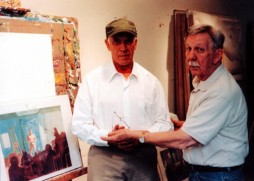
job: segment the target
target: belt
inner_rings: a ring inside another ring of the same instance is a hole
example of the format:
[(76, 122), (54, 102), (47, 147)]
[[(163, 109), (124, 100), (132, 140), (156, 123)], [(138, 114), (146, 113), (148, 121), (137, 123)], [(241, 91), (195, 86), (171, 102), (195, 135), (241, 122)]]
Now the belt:
[(207, 166), (195, 165), (189, 164), (189, 168), (191, 171), (202, 172), (228, 172), (236, 170), (242, 167), (244, 165), (240, 165), (231, 167), (215, 167)]

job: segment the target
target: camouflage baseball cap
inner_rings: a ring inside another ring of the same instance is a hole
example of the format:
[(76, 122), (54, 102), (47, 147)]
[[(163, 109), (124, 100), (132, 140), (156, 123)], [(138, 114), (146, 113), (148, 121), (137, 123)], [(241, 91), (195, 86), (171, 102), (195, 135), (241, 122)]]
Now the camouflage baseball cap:
[(131, 34), (135, 36), (137, 36), (137, 31), (134, 23), (130, 21), (125, 18), (119, 18), (121, 19), (117, 19), (109, 23), (106, 27), (106, 37), (108, 37), (116, 34), (122, 32), (126, 32)]

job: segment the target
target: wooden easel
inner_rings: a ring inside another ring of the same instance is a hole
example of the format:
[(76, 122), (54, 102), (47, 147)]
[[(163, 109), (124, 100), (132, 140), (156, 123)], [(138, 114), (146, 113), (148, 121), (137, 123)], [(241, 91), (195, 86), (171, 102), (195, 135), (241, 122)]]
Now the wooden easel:
[[(78, 85), (81, 80), (80, 70), (79, 49), (79, 42), (77, 29), (78, 23), (76, 19), (71, 17), (63, 17), (47, 15), (41, 15), (31, 14), (29, 9), (20, 8), (20, 0), (11, 0), (7, 2), (0, 2), (0, 6), (2, 9), (2, 13), (0, 17), (0, 32), (27, 33), (52, 34), (53, 58), (54, 70), (55, 76), (56, 94), (61, 95), (68, 94), (70, 100), (71, 108), (73, 109), (75, 99), (78, 89)], [(49, 179), (47, 180), (54, 181), (68, 181), (83, 175), (87, 173), (87, 167), (82, 167)], [(4, 15), (3, 12), (10, 12), (10, 15)], [(13, 13), (11, 11), (13, 7)], [(22, 14), (22, 16), (18, 15)]]
[(87, 174), (87, 167), (81, 167), (83, 168), (79, 168), (74, 170), (70, 172), (68, 172), (64, 174), (57, 176), (48, 180), (52, 181), (69, 181), (73, 179), (83, 175), (86, 174)]

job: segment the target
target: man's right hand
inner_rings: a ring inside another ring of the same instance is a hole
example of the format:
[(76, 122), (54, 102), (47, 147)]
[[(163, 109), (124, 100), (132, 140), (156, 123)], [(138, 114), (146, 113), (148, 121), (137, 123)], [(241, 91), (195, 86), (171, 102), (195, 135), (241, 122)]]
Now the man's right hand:
[[(134, 149), (139, 143), (140, 142), (136, 139), (128, 138), (129, 139), (117, 140), (108, 141), (108, 145), (119, 149), (122, 150), (126, 151), (130, 151)], [(123, 126), (121, 126), (117, 124), (118, 125), (115, 125), (112, 131), (113, 132), (119, 130), (123, 130), (126, 128)]]
[(180, 120), (175, 120), (171, 119), (172, 123), (173, 122), (175, 130), (177, 130), (181, 128), (184, 123), (184, 121)]

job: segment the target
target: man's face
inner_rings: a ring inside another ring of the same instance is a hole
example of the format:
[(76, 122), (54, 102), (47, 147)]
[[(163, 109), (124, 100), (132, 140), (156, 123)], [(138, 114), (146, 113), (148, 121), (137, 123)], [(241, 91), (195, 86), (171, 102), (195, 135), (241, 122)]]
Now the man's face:
[(105, 41), (106, 45), (108, 49), (111, 53), (114, 64), (119, 67), (127, 67), (133, 63), (133, 59), (135, 48), (136, 50), (137, 41), (136, 37), (128, 33), (118, 33), (118, 34), (108, 37)]
[[(200, 80), (206, 80), (214, 71), (217, 67), (215, 65), (221, 57), (218, 57), (217, 50), (213, 49), (212, 46), (211, 40), (208, 34), (206, 33), (202, 33), (194, 35), (189, 35), (186, 40), (185, 45), (186, 43), (185, 55), (188, 65), (192, 75), (195, 76), (199, 77)], [(222, 56), (221, 53), (220, 56)]]

